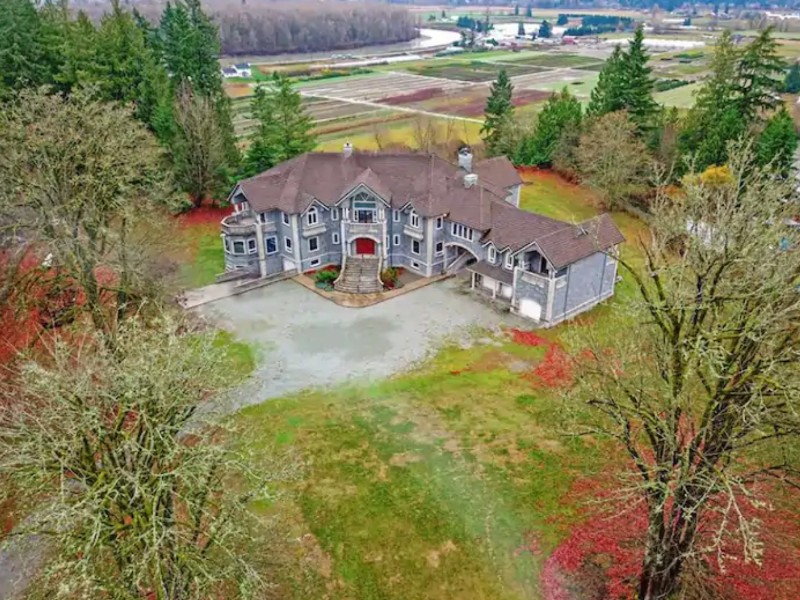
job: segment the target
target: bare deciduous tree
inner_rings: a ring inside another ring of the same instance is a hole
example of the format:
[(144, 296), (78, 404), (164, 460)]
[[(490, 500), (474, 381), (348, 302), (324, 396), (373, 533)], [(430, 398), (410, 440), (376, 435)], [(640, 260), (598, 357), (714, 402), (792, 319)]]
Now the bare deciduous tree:
[(596, 120), (581, 137), (579, 146), (576, 153), (577, 163), (582, 180), (600, 193), (611, 208), (618, 208), (632, 195), (641, 190), (645, 182), (650, 160), (645, 146), (638, 138), (635, 124), (630, 120), (624, 110), (606, 114)]
[(651, 240), (642, 243), (645, 260), (644, 270), (623, 260), (621, 264), (638, 292), (619, 326), (622, 335), (589, 344), (592, 358), (584, 361), (579, 391), (593, 409), (588, 430), (617, 438), (635, 467), (625, 480), (627, 492), (647, 506), (648, 526), (638, 596), (641, 600), (666, 600), (678, 592), (686, 564), (726, 549), (724, 543), (739, 539), (745, 559), (759, 561), (758, 527), (742, 509), (742, 500), (753, 501), (753, 478), (771, 476), (790, 484), (794, 471), (787, 441), (800, 433), (800, 296), (797, 291), (800, 263), (798, 232), (785, 224), (795, 209), (787, 202), (792, 186), (776, 174), (755, 168), (748, 148), (733, 150), (728, 181), (707, 185), (697, 176), (690, 177), (680, 195), (671, 198), (662, 191), (654, 205)]
[(13, 386), (0, 389), (1, 394), (15, 394), (21, 401), (0, 412), (0, 473), (14, 481), (19, 501), (44, 506), (36, 518), (26, 521), (15, 533), (41, 535), (53, 545), (40, 585), (44, 598), (112, 598), (122, 600), (181, 600), (249, 597), (263, 585), (254, 561), (259, 552), (250, 546), (261, 522), (247, 504), (265, 493), (265, 477), (253, 475), (244, 456), (225, 444), (235, 438), (217, 424), (204, 421), (197, 411), (203, 404), (217, 399), (225, 382), (221, 367), (227, 361), (209, 336), (185, 335), (183, 324), (166, 319), (146, 324), (131, 318), (120, 330), (115, 348), (111, 350), (96, 336), (88, 336), (78, 346), (55, 342), (47, 358), (23, 363)]
[(225, 169), (227, 164), (224, 131), (220, 123), (218, 111), (213, 100), (205, 95), (194, 93), (189, 83), (184, 83), (178, 91), (175, 105), (176, 137), (173, 147), (176, 175), (183, 189), (187, 191), (197, 206), (226, 185)]
[(412, 121), (412, 137), (415, 149), (424, 153), (430, 153), (436, 142), (437, 132), (436, 123), (431, 117), (419, 116)]
[(87, 311), (96, 329), (111, 334), (120, 318), (139, 304), (152, 281), (147, 276), (157, 247), (150, 236), (150, 228), (139, 226), (150, 214), (157, 200), (163, 197), (161, 152), (154, 138), (133, 116), (130, 109), (95, 101), (90, 90), (77, 91), (67, 98), (48, 94), (46, 90), (26, 90), (0, 114), (0, 224), (4, 244), (18, 260), (29, 251), (51, 257), (46, 270), (19, 270), (11, 260), (4, 279), (17, 293), (28, 284), (35, 286), (46, 272), (54, 285), (74, 287), (83, 300), (66, 308), (73, 311)]

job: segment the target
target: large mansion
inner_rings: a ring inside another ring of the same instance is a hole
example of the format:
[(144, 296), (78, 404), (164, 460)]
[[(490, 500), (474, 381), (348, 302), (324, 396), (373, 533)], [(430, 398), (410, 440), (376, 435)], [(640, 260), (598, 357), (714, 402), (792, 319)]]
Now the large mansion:
[(471, 152), (462, 149), (455, 164), (431, 155), (404, 153), (356, 153), (348, 143), (342, 153), (309, 153), (293, 158), (261, 174), (239, 182), (229, 196), (236, 212), (221, 222), (226, 270), (244, 270), (254, 277), (270, 277), (286, 271), (305, 272), (333, 264), (343, 267), (335, 288), (342, 292), (363, 293), (381, 291), (380, 272), (388, 266), (401, 267), (426, 277), (466, 271), (471, 277), (472, 287), (509, 304), (514, 312), (549, 326), (583, 311), (613, 295), (617, 274), (616, 247), (625, 240), (609, 216), (605, 214), (581, 223), (569, 223), (518, 209), (522, 181), (508, 159), (496, 158), (474, 163)]

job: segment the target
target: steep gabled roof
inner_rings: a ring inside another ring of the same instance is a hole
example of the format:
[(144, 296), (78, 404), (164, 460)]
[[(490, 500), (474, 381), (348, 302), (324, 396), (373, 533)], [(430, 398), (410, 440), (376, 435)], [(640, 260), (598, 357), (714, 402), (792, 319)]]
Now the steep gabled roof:
[(606, 250), (625, 241), (624, 237), (608, 214), (603, 214), (583, 222), (557, 230), (536, 240), (536, 243), (555, 268), (559, 269), (597, 252)]

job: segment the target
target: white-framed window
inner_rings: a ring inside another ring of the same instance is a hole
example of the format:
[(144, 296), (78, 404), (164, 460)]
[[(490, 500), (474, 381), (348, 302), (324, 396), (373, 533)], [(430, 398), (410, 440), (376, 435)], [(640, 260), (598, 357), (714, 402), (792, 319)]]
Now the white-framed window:
[(340, 242), (340, 238), (338, 233), (334, 232), (332, 235), (332, 242), (334, 245), (338, 245)]
[(453, 222), (451, 226), (451, 232), (453, 236), (461, 238), (471, 242), (473, 239), (474, 233), (472, 229), (461, 224)]
[(247, 241), (247, 250), (248, 254), (253, 254), (257, 253), (257, 243), (255, 238), (248, 238)]
[(436, 218), (436, 225), (435, 225), (437, 230), (441, 230), (443, 227), (444, 221), (442, 216)]
[(284, 212), (282, 212), (282, 221), (285, 225), (289, 225), (290, 223), (290, 217), (288, 213)]
[(308, 242), (309, 250), (310, 252), (314, 252), (319, 250), (319, 238), (316, 236), (308, 238)]
[(399, 222), (400, 220), (400, 211), (396, 209), (395, 208), (392, 212), (392, 218), (394, 222)]
[(278, 250), (278, 244), (277, 237), (273, 236), (269, 236), (265, 238), (265, 246), (266, 254), (275, 254)]
[(409, 223), (411, 227), (418, 228), (420, 227), (420, 220), (419, 216), (416, 212), (416, 211), (412, 209), (409, 214)]
[(292, 251), (292, 239), (289, 237), (285, 237), (284, 240), (284, 246), (286, 251), (288, 252)]
[(321, 261), (320, 259), (316, 258), (317, 259), (312, 259), (309, 263), (309, 264), (311, 267), (315, 267), (320, 265)]
[(509, 251), (505, 256), (505, 260), (504, 264), (505, 268), (510, 270), (513, 269), (513, 257), (511, 252)]
[(262, 212), (258, 214), (259, 221), (260, 223), (265, 224), (269, 223), (268, 214), (269, 213), (263, 212)]
[(245, 254), (245, 242), (242, 240), (232, 240), (232, 254)]
[(306, 221), (307, 225), (312, 226), (318, 224), (318, 211), (316, 207), (312, 206), (308, 211), (306, 215)]
[(440, 241), (435, 244), (435, 252), (437, 256), (439, 256), (443, 255), (444, 251), (444, 249), (443, 242)]
[(496, 253), (497, 255), (496, 249), (494, 246), (490, 246), (488, 250), (488, 262), (493, 265), (496, 261)]
[(335, 207), (331, 209), (331, 219), (334, 221), (338, 221), (339, 219), (340, 212), (338, 207)]
[(420, 241), (418, 240), (414, 239), (412, 240), (411, 249), (412, 253), (416, 254), (420, 254)]
[(396, 234), (394, 235), (393, 236), (393, 245), (395, 246), (399, 246), (400, 244), (400, 235)]

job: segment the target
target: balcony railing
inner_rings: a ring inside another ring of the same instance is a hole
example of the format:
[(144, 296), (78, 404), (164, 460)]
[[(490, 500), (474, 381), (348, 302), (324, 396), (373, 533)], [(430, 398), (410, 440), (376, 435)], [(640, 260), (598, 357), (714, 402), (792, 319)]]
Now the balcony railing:
[(349, 236), (360, 235), (371, 235), (379, 237), (383, 234), (383, 223), (379, 222), (357, 222), (350, 220), (345, 221), (346, 232)]
[(245, 214), (233, 214), (226, 217), (222, 220), (222, 230), (227, 235), (246, 235), (255, 232), (255, 220), (251, 215)]

